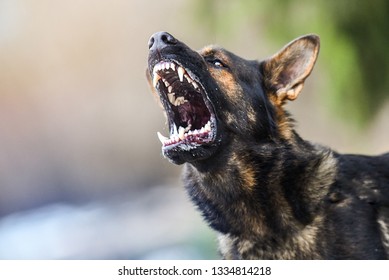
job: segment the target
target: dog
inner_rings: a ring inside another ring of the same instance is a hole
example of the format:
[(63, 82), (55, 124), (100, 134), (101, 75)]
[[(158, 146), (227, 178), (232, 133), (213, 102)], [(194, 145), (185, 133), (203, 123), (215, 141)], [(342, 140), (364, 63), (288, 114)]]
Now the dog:
[(170, 134), (167, 138), (158, 132), (164, 157), (175, 164), (184, 164), (183, 180), (189, 196), (211, 228), (218, 232), (219, 249), (222, 259), (389, 259), (389, 153), (378, 156), (344, 155), (323, 146), (311, 143), (301, 138), (294, 129), (294, 121), (284, 107), (287, 102), (297, 98), (313, 68), (319, 52), (320, 41), (318, 36), (311, 34), (295, 39), (270, 58), (261, 61), (244, 59), (218, 46), (208, 46), (199, 51), (193, 50), (167, 32), (158, 32), (150, 37), (147, 75), (150, 83), (165, 112)]

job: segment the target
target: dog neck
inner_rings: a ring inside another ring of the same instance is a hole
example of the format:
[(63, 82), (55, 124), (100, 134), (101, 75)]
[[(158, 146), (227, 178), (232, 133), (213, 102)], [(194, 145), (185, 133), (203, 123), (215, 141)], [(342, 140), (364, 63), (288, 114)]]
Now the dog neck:
[(239, 141), (233, 141), (215, 157), (204, 162), (193, 164), (186, 164), (186, 169), (184, 173), (186, 188), (192, 200), (196, 204), (211, 227), (226, 236), (237, 238), (242, 242), (257, 243), (253, 237), (263, 244), (267, 242), (275, 242), (280, 244), (291, 241), (296, 236), (301, 236), (301, 232), (318, 220), (316, 213), (321, 200), (328, 192), (328, 188), (334, 181), (336, 171), (333, 167), (335, 158), (330, 150), (313, 145), (296, 137), (293, 141), (278, 143), (256, 144)]

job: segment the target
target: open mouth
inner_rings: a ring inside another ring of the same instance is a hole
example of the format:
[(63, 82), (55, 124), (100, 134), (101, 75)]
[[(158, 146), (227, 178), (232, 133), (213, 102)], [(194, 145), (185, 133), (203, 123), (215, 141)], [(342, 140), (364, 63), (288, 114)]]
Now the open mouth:
[(158, 132), (158, 137), (162, 144), (164, 150), (169, 149), (174, 147), (178, 147), (184, 150), (190, 150), (205, 145), (210, 144), (214, 141), (216, 134), (216, 122), (213, 107), (203, 86), (199, 80), (195, 75), (175, 61), (171, 60), (165, 60), (157, 63), (153, 68), (152, 77), (153, 85), (157, 90), (167, 115), (170, 134), (168, 138)]

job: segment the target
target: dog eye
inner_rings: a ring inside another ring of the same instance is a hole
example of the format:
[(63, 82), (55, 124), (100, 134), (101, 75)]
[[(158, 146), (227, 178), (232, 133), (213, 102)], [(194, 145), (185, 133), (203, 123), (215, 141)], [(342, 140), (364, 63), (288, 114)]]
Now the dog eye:
[(217, 60), (213, 61), (214, 66), (219, 67), (223, 67), (224, 66), (221, 61)]
[(212, 64), (217, 68), (224, 68), (226, 67), (224, 63), (218, 59), (214, 59), (207, 61)]

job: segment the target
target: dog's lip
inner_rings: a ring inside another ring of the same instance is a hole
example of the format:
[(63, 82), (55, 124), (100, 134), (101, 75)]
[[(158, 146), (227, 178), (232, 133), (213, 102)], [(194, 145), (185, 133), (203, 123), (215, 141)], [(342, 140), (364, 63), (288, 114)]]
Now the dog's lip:
[[(162, 144), (164, 150), (180, 147), (183, 150), (191, 150), (207, 144), (213, 143), (216, 137), (216, 119), (213, 106), (203, 85), (198, 77), (191, 71), (176, 60), (172, 59), (162, 59), (151, 66), (151, 73), (152, 83), (159, 95), (167, 116), (170, 134), (170, 137), (165, 137), (159, 132), (157, 133), (158, 137)], [(201, 128), (198, 123), (196, 128), (188, 122), (185, 128), (176, 123), (175, 115), (182, 117), (177, 111), (184, 111), (184, 114), (192, 114), (190, 118), (195, 118), (196, 114), (192, 112), (188, 113), (183, 109), (188, 101), (189, 107), (191, 107), (192, 98), (189, 98), (188, 90), (191, 94), (196, 96), (193, 98), (197, 100), (197, 104), (202, 102), (200, 109), (207, 114), (205, 117), (200, 115), (200, 118), (205, 118), (205, 121), (201, 122)], [(178, 88), (187, 93), (175, 92), (178, 83)], [(172, 78), (173, 74), (177, 76)]]

